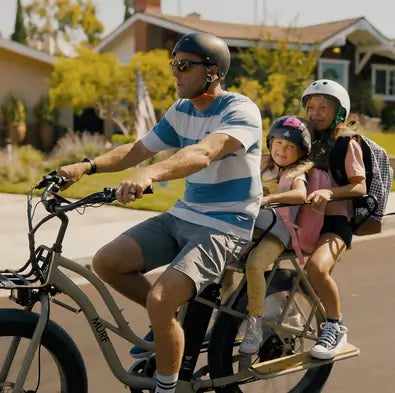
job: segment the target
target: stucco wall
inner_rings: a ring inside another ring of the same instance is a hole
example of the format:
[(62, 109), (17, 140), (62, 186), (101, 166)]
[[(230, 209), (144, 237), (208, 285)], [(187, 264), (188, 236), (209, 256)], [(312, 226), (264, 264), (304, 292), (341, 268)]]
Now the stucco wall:
[[(33, 108), (42, 94), (48, 93), (48, 87), (45, 79), (52, 73), (53, 66), (7, 50), (0, 48), (0, 105), (10, 94), (20, 98), (26, 103), (27, 109), (27, 122), (31, 123), (35, 121), (33, 114)], [(71, 110), (61, 111), (61, 116), (62, 126), (68, 127), (72, 127), (73, 118)]]
[(129, 29), (121, 34), (102, 50), (102, 52), (111, 52), (116, 55), (118, 59), (121, 63), (126, 64), (130, 61), (132, 57), (135, 52), (135, 44), (132, 30)]

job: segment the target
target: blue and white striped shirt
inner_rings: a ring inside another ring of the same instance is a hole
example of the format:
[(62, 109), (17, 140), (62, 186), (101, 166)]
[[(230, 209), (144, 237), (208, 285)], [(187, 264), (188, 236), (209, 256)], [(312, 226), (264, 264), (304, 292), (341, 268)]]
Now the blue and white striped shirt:
[(188, 99), (179, 99), (166, 113), (160, 121), (142, 140), (145, 147), (151, 151), (156, 152), (172, 148), (181, 148), (198, 143), (209, 134), (222, 133), (229, 135), (240, 141), (241, 146), (237, 151), (218, 158), (207, 167), (187, 177), (185, 191), (183, 199), (177, 200), (174, 206), (170, 209), (169, 213), (186, 221), (216, 229), (222, 232), (235, 235), (245, 239), (250, 239), (255, 219), (258, 213), (262, 191), (260, 172), (260, 167), (262, 140), (262, 119), (258, 108), (249, 98), (237, 93), (223, 92), (208, 108), (199, 112)]

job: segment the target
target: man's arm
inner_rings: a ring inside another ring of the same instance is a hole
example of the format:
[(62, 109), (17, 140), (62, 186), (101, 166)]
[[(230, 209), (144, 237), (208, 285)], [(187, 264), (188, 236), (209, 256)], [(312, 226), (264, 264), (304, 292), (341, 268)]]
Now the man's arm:
[(122, 182), (117, 192), (117, 198), (120, 202), (125, 203), (129, 202), (136, 197), (141, 198), (144, 190), (155, 182), (184, 178), (207, 167), (217, 158), (236, 151), (241, 145), (240, 141), (233, 137), (226, 134), (219, 133), (209, 135), (197, 144), (185, 147), (170, 157), (164, 160), (142, 169), (137, 173), (128, 179)]
[[(155, 152), (152, 152), (145, 147), (141, 140), (139, 140), (131, 144), (122, 145), (102, 155), (95, 158), (94, 161), (98, 172), (111, 172), (120, 171), (132, 167), (153, 156)], [(85, 174), (89, 173), (91, 169), (91, 164), (87, 162), (83, 162), (60, 167), (57, 171), (59, 174), (68, 178), (71, 184), (79, 180)]]
[(217, 158), (236, 151), (241, 145), (237, 139), (225, 134), (211, 134), (197, 144), (186, 147), (180, 150), (172, 156), (167, 159), (147, 167), (147, 175), (154, 181), (162, 181), (174, 179), (183, 178), (209, 166)]

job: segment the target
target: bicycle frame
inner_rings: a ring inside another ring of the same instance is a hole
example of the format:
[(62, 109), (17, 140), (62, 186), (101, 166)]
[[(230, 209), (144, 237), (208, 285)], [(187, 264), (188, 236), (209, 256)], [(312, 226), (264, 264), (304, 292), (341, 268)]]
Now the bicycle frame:
[[(125, 370), (109, 337), (108, 330), (129, 342), (150, 350), (154, 350), (154, 345), (143, 340), (133, 332), (104, 283), (89, 269), (63, 256), (61, 250), (62, 243), (68, 222), (67, 216), (63, 212), (59, 217), (62, 222), (53, 248), (41, 245), (34, 251), (40, 255), (47, 253), (48, 265), (45, 270), (46, 276), (45, 282), (40, 285), (25, 283), (18, 285), (11, 285), (7, 289), (24, 291), (35, 290), (39, 295), (39, 300), (41, 307), (40, 317), (18, 375), (15, 385), (14, 392), (19, 393), (23, 386), (35, 353), (38, 349), (42, 335), (49, 317), (49, 300), (77, 313), (82, 311), (86, 318), (111, 371), (117, 379), (126, 385), (134, 389), (155, 389), (155, 379)], [(295, 273), (287, 301), (277, 321), (265, 321), (263, 325), (267, 328), (291, 333), (303, 338), (316, 339), (316, 335), (311, 328), (311, 324), (317, 309), (324, 315), (324, 311), (319, 299), (307, 279), (294, 254), (285, 255), (277, 260), (267, 280), (268, 288), (284, 259), (290, 260)], [(178, 392), (195, 392), (199, 390), (211, 390), (216, 387), (250, 380), (274, 378), (281, 375), (320, 366), (335, 361), (358, 355), (359, 349), (354, 348), (341, 354), (334, 359), (310, 362), (299, 362), (293, 366), (285, 369), (268, 372), (264, 363), (252, 366), (248, 365), (235, 374), (230, 376), (213, 379), (201, 379), (206, 366), (194, 372), (190, 381), (180, 378)], [(96, 288), (115, 322), (115, 325), (101, 317), (93, 304), (84, 292), (61, 269), (72, 272), (84, 278)], [(284, 323), (290, 304), (294, 302), (296, 293), (304, 291), (311, 301), (311, 312), (307, 315), (303, 315), (306, 321), (302, 328), (293, 327)], [(198, 295), (193, 301), (240, 318), (246, 318), (247, 315), (232, 309), (232, 305), (240, 292), (245, 282), (245, 275), (227, 301), (218, 306), (217, 301), (212, 301)], [(8, 373), (19, 343), (20, 337), (14, 337), (4, 363), (0, 371), (0, 381), (4, 381)], [(57, 292), (61, 292), (67, 295), (80, 307), (79, 311), (55, 299), (50, 295)], [(19, 272), (7, 271), (0, 272), (0, 283), (7, 284), (7, 278), (2, 274), (11, 272), (17, 277), (21, 276)], [(18, 295), (12, 294), (11, 299), (17, 300)], [(180, 311), (180, 316), (186, 315)], [(30, 310), (33, 306), (25, 308)], [(196, 367), (196, 362), (191, 366)]]
[[(106, 286), (95, 274), (85, 267), (71, 260), (64, 257), (59, 253), (54, 253), (50, 272), (46, 283), (70, 297), (81, 309), (73, 312), (83, 312), (89, 324), (97, 342), (109, 367), (116, 378), (124, 384), (134, 389), (155, 389), (155, 380), (136, 374), (129, 374), (122, 365), (107, 332), (109, 330), (131, 343), (139, 345), (150, 350), (154, 350), (154, 345), (142, 340), (132, 330), (120, 311)], [(263, 326), (289, 332), (311, 339), (317, 338), (308, 330), (316, 308), (312, 308), (310, 315), (306, 316), (307, 322), (302, 330), (283, 324), (287, 311), (301, 282), (307, 286), (309, 294), (314, 301), (316, 307), (322, 307), (319, 301), (298, 264), (295, 258), (291, 261), (297, 272), (292, 289), (285, 306), (277, 323), (265, 321)], [(25, 358), (15, 384), (15, 392), (20, 392), (24, 382), (34, 355), (40, 344), (40, 339), (49, 316), (49, 309), (47, 301), (48, 294), (44, 293), (40, 296), (41, 309), (39, 321), (26, 354)], [(184, 381), (185, 388), (192, 391), (239, 382), (250, 378), (269, 379), (281, 374), (260, 374), (253, 368), (244, 368), (234, 375), (227, 377), (208, 380), (193, 380), (189, 387)], [(117, 325), (115, 325), (101, 317), (93, 304), (81, 289), (61, 269), (61, 267), (84, 278), (96, 288)], [(245, 318), (244, 314), (231, 309), (232, 302), (244, 284), (244, 277), (227, 303), (218, 307), (214, 302), (210, 302), (199, 297), (194, 300), (238, 317)], [(17, 344), (15, 341), (9, 351), (8, 358), (0, 372), (0, 376), (7, 375), (9, 366), (16, 351)], [(289, 259), (289, 255), (278, 260), (268, 279), (268, 285), (280, 265), (281, 260)], [(332, 362), (328, 360), (313, 364), (304, 365), (301, 370)], [(281, 375), (292, 372), (297, 370), (284, 370)], [(50, 251), (46, 246), (39, 246)], [(340, 357), (335, 360), (340, 360), (345, 357)], [(54, 302), (63, 305), (59, 301)]]

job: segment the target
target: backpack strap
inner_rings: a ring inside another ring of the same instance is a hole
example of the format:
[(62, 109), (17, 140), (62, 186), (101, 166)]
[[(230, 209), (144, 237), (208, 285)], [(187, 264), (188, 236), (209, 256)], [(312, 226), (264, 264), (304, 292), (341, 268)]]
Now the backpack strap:
[(330, 171), (332, 176), (335, 181), (339, 186), (343, 186), (349, 184), (348, 179), (346, 174), (345, 163), (345, 158), (347, 153), (348, 147), (351, 137), (349, 134), (345, 135), (341, 134), (337, 139), (334, 147), (330, 153), (329, 164)]
[[(304, 266), (305, 262), (304, 258), (303, 253), (300, 246), (296, 229), (295, 224), (291, 222), (290, 217), (290, 207), (282, 207), (277, 209), (277, 211), (289, 232), (291, 236), (291, 244), (298, 258), (300, 266)], [(279, 190), (290, 189), (292, 185), (293, 179), (284, 175), (280, 177), (279, 184)]]
[(290, 219), (290, 207), (282, 207), (277, 209), (278, 212), (285, 226), (288, 230), (290, 232), (291, 238), (291, 243), (292, 247), (296, 254), (298, 258), (299, 265), (302, 267), (305, 265), (305, 260), (299, 241), (295, 226), (296, 225), (292, 223)]

